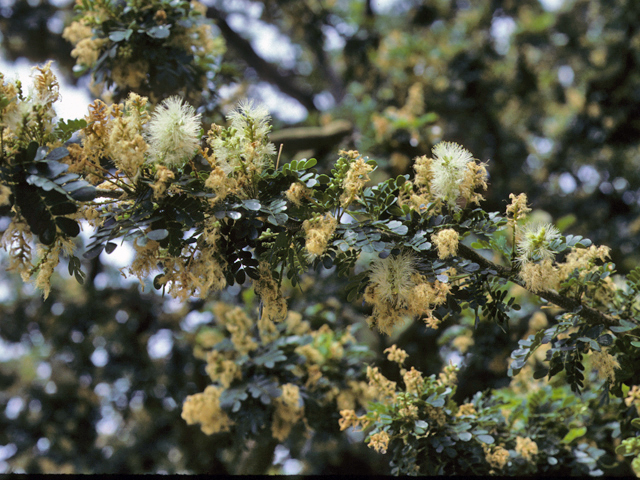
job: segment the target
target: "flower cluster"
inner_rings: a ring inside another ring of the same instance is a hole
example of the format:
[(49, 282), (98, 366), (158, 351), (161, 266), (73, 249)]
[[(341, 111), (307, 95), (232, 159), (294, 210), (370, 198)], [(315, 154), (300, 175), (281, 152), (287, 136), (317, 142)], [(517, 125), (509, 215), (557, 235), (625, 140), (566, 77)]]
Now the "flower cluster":
[(343, 183), (343, 193), (340, 199), (342, 206), (346, 208), (358, 195), (362, 190), (364, 186), (370, 179), (368, 175), (374, 168), (374, 166), (364, 161), (366, 160), (358, 154), (357, 158), (353, 159), (350, 165)]
[(201, 124), (200, 114), (196, 114), (195, 109), (190, 105), (184, 104), (182, 99), (174, 96), (167, 99), (155, 111), (149, 123), (147, 138), (151, 160), (165, 165), (170, 168), (181, 167), (193, 157), (199, 147)]
[(0, 130), (2, 135), (4, 154), (20, 147), (25, 147), (32, 141), (36, 141), (41, 145), (56, 146), (56, 138), (53, 133), (55, 127), (54, 120), (56, 116), (54, 104), (59, 98), (59, 84), (56, 77), (51, 70), (51, 60), (42, 67), (34, 67), (32, 75), (33, 83), (28, 93), (23, 91), (23, 87), (21, 81), (6, 82), (4, 75), (0, 73)]
[[(148, 95), (178, 93), (189, 94), (208, 90), (210, 86), (206, 76), (207, 72), (215, 70), (219, 58), (225, 51), (224, 43), (220, 37), (213, 37), (212, 30), (205, 16), (206, 7), (198, 2), (169, 3), (159, 0), (153, 0), (145, 3), (129, 2), (126, 8), (115, 2), (76, 2), (76, 11), (81, 15), (63, 31), (63, 38), (75, 46), (70, 54), (76, 59), (75, 72), (82, 73), (91, 70), (94, 82), (93, 89), (96, 95), (103, 92), (105, 88), (115, 84), (118, 95), (129, 90)], [(174, 72), (182, 72), (179, 76)]]
[(438, 254), (439, 258), (444, 259), (457, 253), (459, 239), (459, 235), (454, 229), (444, 229), (433, 235), (432, 234), (431, 239), (438, 249)]
[(338, 222), (329, 212), (306, 220), (302, 223), (302, 228), (305, 233), (305, 248), (311, 255), (320, 256), (324, 253), (327, 247), (328, 243), (336, 229)]
[(450, 142), (440, 142), (432, 148), (433, 158), (425, 156), (416, 158), (414, 166), (415, 171), (414, 192), (409, 195), (409, 202), (415, 209), (422, 210), (429, 202), (438, 201), (455, 209), (459, 208), (458, 202), (479, 204), (483, 197), (476, 190), (487, 188), (486, 178), (487, 174), (484, 164), (476, 163), (471, 153), (456, 143)]
[(229, 430), (233, 423), (226, 413), (220, 408), (220, 396), (223, 390), (222, 388), (210, 385), (203, 392), (188, 396), (183, 405), (181, 417), (190, 425), (199, 423), (203, 432), (208, 435)]
[(216, 193), (218, 202), (231, 193), (247, 198), (255, 198), (257, 194), (257, 180), (259, 175), (264, 169), (272, 164), (272, 158), (275, 153), (275, 147), (268, 139), (268, 134), (271, 128), (268, 110), (264, 105), (256, 105), (253, 101), (249, 100), (240, 103), (226, 118), (232, 124), (226, 129), (213, 124), (208, 134), (208, 143), (212, 151), (205, 155), (212, 168), (210, 176), (205, 185)]
[(431, 328), (437, 328), (438, 320), (433, 317), (432, 312), (435, 307), (444, 303), (450, 290), (450, 286), (437, 280), (433, 283), (429, 282), (418, 272), (416, 258), (411, 252), (405, 252), (398, 255), (376, 260), (370, 265), (369, 284), (365, 290), (364, 297), (365, 301), (373, 306), (372, 316), (367, 320), (370, 326), (376, 325), (381, 332), (390, 334), (394, 326), (402, 324), (405, 316), (418, 316), (425, 315), (425, 321)]

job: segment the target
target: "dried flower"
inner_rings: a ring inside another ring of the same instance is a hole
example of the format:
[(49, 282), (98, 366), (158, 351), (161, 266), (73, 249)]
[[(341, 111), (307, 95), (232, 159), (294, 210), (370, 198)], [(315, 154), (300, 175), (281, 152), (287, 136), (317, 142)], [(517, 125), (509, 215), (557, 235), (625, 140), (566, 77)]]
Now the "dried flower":
[(155, 111), (148, 126), (149, 130), (147, 135), (151, 155), (154, 160), (169, 167), (182, 167), (186, 161), (191, 159), (199, 147), (201, 123), (201, 115), (196, 113), (194, 107), (184, 103), (178, 96), (167, 98)]

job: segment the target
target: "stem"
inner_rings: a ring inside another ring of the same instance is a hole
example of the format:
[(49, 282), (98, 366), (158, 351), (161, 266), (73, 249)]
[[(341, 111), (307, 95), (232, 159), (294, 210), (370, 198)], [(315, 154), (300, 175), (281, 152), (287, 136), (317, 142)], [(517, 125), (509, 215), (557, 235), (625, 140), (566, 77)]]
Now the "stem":
[[(604, 324), (608, 326), (617, 325), (619, 320), (591, 307), (584, 305), (577, 299), (569, 298), (559, 294), (551, 290), (542, 290), (544, 291), (531, 292), (537, 296), (566, 310), (573, 311), (580, 307), (583, 309), (578, 314), (590, 323), (597, 324)], [(526, 289), (524, 282), (517, 278), (516, 272), (513, 268), (509, 268), (496, 264), (485, 258), (469, 247), (461, 243), (458, 246), (459, 255), (478, 264), (485, 269), (489, 268), (497, 272), (498, 276), (506, 279)]]

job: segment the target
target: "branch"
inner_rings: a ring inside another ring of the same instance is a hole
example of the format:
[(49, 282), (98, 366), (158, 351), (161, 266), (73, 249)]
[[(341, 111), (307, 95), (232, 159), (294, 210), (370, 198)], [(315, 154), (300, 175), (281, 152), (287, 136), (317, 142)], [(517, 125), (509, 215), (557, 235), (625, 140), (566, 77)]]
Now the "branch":
[(328, 145), (335, 145), (346, 136), (350, 134), (353, 130), (353, 126), (351, 122), (344, 120), (336, 120), (324, 126), (318, 127), (297, 127), (280, 130), (269, 135), (270, 141), (275, 144), (283, 144), (283, 150), (290, 152), (296, 152), (310, 149), (317, 150)]
[(120, 190), (116, 190), (102, 189), (97, 188), (96, 191), (97, 193), (96, 198), (110, 198), (117, 199), (121, 198), (124, 192)]
[(206, 14), (207, 17), (215, 20), (223, 36), (227, 42), (262, 79), (278, 87), (279, 90), (298, 101), (309, 111), (318, 111), (313, 101), (313, 92), (298, 86), (293, 82), (294, 73), (268, 62), (258, 55), (253, 48), (250, 43), (231, 28), (226, 21), (226, 14), (213, 7), (208, 7)]
[[(544, 290), (540, 292), (531, 292), (539, 297), (548, 301), (566, 310), (571, 311), (581, 308), (579, 314), (590, 323), (599, 324), (604, 324), (608, 326), (619, 324), (618, 320), (591, 307), (582, 304), (579, 300), (567, 297), (550, 290)], [(458, 252), (461, 256), (478, 264), (482, 267), (491, 269), (497, 272), (499, 276), (508, 280), (526, 289), (524, 282), (517, 278), (514, 270), (494, 263), (482, 256), (473, 249), (461, 243), (458, 245)]]

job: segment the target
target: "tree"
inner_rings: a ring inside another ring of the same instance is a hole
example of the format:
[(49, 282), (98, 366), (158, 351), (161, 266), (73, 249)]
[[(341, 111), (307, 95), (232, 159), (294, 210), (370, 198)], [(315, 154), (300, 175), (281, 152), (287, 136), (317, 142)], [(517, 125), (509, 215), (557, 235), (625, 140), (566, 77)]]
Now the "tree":
[[(536, 2), (398, 4), (399, 12), (379, 13), (368, 3), (263, 2), (259, 17), (283, 32), (299, 48), (294, 69), (269, 63), (232, 26), (235, 13), (219, 3), (81, 1), (61, 37), (73, 44), (74, 72), (92, 76), (95, 99), (84, 119), (55, 122), (58, 82), (47, 63), (36, 68), (31, 89), (2, 76), (0, 201), (9, 270), (35, 282), (45, 300), (17, 293), (6, 303), (0, 333), (6, 341), (29, 344), (28, 355), (1, 364), (5, 411), (0, 439), (8, 468), (30, 471), (167, 471), (263, 473), (273, 467), (274, 452), (301, 460), (307, 472), (388, 471), (395, 474), (607, 474), (640, 472), (639, 314), (640, 271), (633, 248), (637, 243), (636, 143), (633, 138), (636, 13), (635, 5), (576, 1), (549, 12)], [(219, 86), (255, 82), (257, 75), (308, 109), (305, 125), (272, 133), (269, 110), (255, 101), (218, 98)], [(136, 250), (134, 260), (120, 272), (152, 285), (162, 296), (108, 284), (109, 271), (98, 258), (118, 251), (126, 241)], [(28, 9), (19, 2), (1, 14), (13, 24), (50, 15), (50, 4)], [(56, 40), (38, 59), (68, 55), (68, 47)], [(81, 226), (94, 229), (86, 246), (78, 240)], [(343, 50), (332, 50), (324, 41), (333, 35)], [(10, 39), (30, 33), (30, 29), (7, 30)], [(58, 278), (53, 271), (60, 267), (76, 280)], [(20, 42), (13, 40), (8, 51), (16, 56)]]

